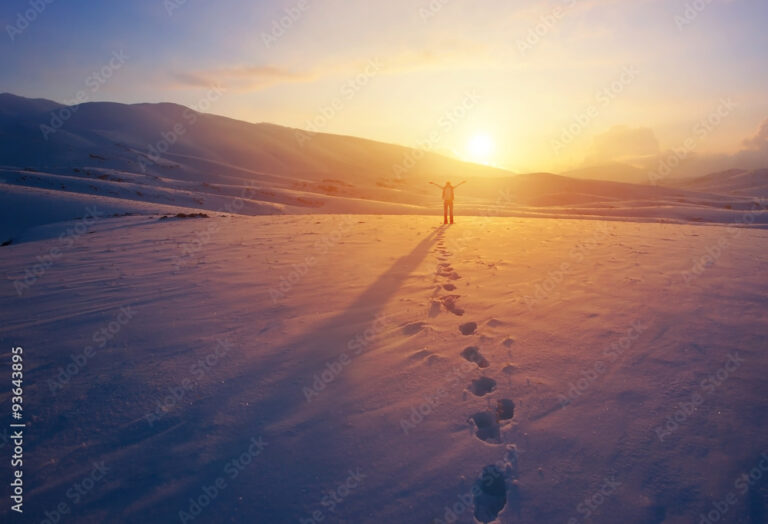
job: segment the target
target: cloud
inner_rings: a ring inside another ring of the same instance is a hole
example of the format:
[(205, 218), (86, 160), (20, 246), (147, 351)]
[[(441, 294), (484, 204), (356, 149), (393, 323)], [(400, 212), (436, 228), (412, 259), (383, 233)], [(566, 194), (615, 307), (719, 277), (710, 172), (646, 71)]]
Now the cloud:
[(493, 47), (482, 43), (469, 42), (464, 40), (448, 39), (440, 42), (432, 46), (419, 49), (402, 48), (389, 51), (386, 59), (387, 71), (391, 74), (414, 71), (437, 70), (449, 70), (475, 68), (482, 68), (499, 64), (492, 56)]
[(309, 72), (296, 72), (272, 66), (237, 66), (204, 71), (182, 72), (172, 73), (173, 77), (181, 87), (207, 87), (219, 85), (236, 90), (258, 90), (280, 84), (307, 82), (313, 80), (316, 76)]
[(301, 68), (291, 69), (269, 65), (234, 65), (225, 67), (194, 71), (184, 71), (171, 73), (174, 83), (173, 87), (184, 88), (209, 87), (217, 85), (236, 91), (257, 91), (278, 85), (298, 83), (309, 83), (331, 77), (352, 77), (369, 70), (372, 62), (376, 64), (377, 74), (386, 74), (390, 75), (417, 71), (467, 69), (487, 66), (494, 62), (487, 55), (488, 47), (458, 39), (444, 40), (438, 45), (417, 49), (401, 48), (388, 50), (378, 54), (374, 53), (361, 57), (352, 57), (314, 65), (310, 68)]
[(762, 122), (761, 126), (754, 136), (744, 140), (743, 145), (747, 151), (762, 151), (768, 150), (768, 118)]
[(764, 168), (768, 167), (768, 117), (753, 136), (743, 141), (744, 149), (729, 157), (728, 161), (731, 165), (727, 168), (740, 168), (749, 169)]
[[(665, 178), (702, 176), (712, 173), (735, 169), (757, 169), (768, 168), (768, 119), (766, 119), (754, 135), (743, 140), (743, 149), (731, 154), (711, 154), (682, 150), (668, 150), (661, 153), (649, 161), (647, 165), (648, 172), (652, 175), (663, 174)], [(663, 170), (664, 166), (668, 166), (669, 170)]]
[(649, 181), (700, 176), (732, 169), (755, 169), (768, 168), (768, 119), (766, 119), (755, 133), (742, 141), (743, 148), (731, 154), (698, 153), (695, 148), (689, 149), (684, 148), (661, 150), (654, 131), (650, 128), (622, 126), (615, 126), (606, 132), (595, 136), (593, 140), (593, 144), (584, 162), (583, 166), (594, 166), (617, 162), (647, 171)]

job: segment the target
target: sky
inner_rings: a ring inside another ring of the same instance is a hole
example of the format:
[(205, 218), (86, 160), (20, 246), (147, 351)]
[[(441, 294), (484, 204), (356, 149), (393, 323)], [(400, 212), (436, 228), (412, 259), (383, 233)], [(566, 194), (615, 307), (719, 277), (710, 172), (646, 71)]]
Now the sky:
[(107, 100), (128, 103), (170, 101), (238, 119), (362, 137), (421, 148), (515, 171), (564, 171), (615, 162), (650, 169), (675, 153), (725, 163), (768, 151), (768, 2), (757, 0), (524, 0), (513, 1), (401, 0), (346, 2), (339, 0), (141, 0), (106, 2), (75, 0), (5, 0), (0, 9), (0, 91), (70, 103)]

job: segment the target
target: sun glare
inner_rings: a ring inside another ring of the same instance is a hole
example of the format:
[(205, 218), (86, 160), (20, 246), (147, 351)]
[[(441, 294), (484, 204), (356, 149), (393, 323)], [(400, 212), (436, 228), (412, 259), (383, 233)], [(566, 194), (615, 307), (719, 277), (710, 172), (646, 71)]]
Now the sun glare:
[(466, 160), (482, 164), (489, 165), (491, 162), (495, 147), (494, 141), (490, 136), (483, 134), (478, 134), (471, 137), (466, 146)]

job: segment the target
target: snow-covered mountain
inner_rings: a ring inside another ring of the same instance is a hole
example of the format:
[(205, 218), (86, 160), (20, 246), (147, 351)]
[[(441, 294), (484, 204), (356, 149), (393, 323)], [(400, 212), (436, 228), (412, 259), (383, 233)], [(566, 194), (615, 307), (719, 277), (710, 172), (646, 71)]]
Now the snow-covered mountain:
[[(347, 136), (308, 132), (270, 124), (254, 124), (200, 112), (175, 104), (121, 104), (101, 101), (68, 107), (51, 101), (1, 94), (0, 103), (0, 213), (0, 242), (17, 236), (29, 226), (81, 217), (88, 206), (100, 205), (112, 213), (165, 213), (183, 211), (233, 212), (246, 215), (324, 213), (422, 214), (440, 213), (439, 193), (428, 181), (469, 181), (457, 191), (457, 213), (487, 216), (600, 216), (615, 219), (714, 222), (738, 222), (742, 211), (764, 209), (759, 198), (765, 196), (766, 170), (751, 172), (747, 186), (744, 176), (687, 181), (673, 186), (657, 186), (583, 178), (591, 172), (580, 172), (577, 178), (541, 173), (520, 175), (419, 150)], [(751, 224), (765, 224), (768, 220), (761, 213)], [(609, 176), (602, 169), (600, 179)]]

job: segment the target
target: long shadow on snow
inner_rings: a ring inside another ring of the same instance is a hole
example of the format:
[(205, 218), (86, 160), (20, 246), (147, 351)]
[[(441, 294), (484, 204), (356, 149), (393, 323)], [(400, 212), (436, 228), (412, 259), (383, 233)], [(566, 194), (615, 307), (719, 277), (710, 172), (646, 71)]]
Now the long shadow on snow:
[[(365, 331), (407, 278), (427, 256), (442, 227), (434, 230), (409, 253), (398, 260), (347, 307), (340, 313), (272, 352), (269, 358), (258, 357), (251, 365), (241, 367), (235, 377), (207, 393), (206, 397), (167, 416), (158, 432), (166, 432), (146, 440), (121, 460), (124, 464), (114, 468), (127, 476), (121, 488), (127, 500), (117, 505), (111, 496), (101, 497), (94, 505), (128, 522), (162, 522), (179, 519), (179, 510), (190, 511), (190, 498), (203, 496), (205, 486), (212, 486), (217, 478), (224, 478), (227, 486), (214, 497), (209, 508), (202, 508), (204, 522), (292, 522), (316, 509), (327, 511), (320, 503), (325, 491), (334, 489), (347, 478), (349, 469), (365, 468), (372, 457), (353, 458), (349, 448), (355, 444), (346, 415), (336, 410), (318, 414), (316, 404), (308, 403), (301, 388), (311, 385), (314, 375), (347, 348), (347, 342)], [(267, 445), (262, 453), (238, 471), (238, 478), (230, 478), (224, 466), (247, 450), (252, 437), (263, 437)], [(327, 403), (345, 381), (346, 369), (321, 394)], [(302, 473), (285, 485), (275, 482), (275, 474), (286, 467)], [(308, 357), (300, 368), (294, 367), (296, 350)], [(279, 425), (288, 415), (290, 423)], [(127, 441), (133, 440), (130, 434), (123, 434)], [(354, 400), (344, 397), (339, 404)], [(264, 343), (255, 339), (254, 345)]]

